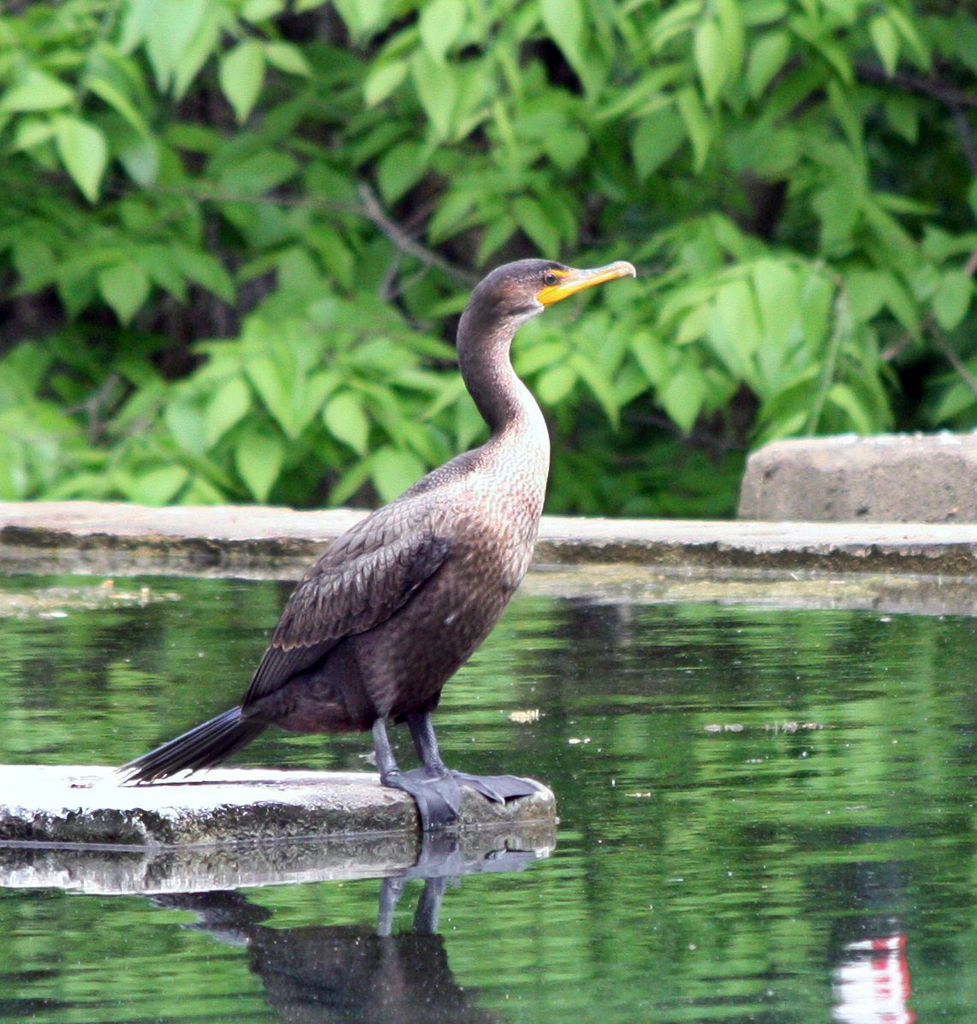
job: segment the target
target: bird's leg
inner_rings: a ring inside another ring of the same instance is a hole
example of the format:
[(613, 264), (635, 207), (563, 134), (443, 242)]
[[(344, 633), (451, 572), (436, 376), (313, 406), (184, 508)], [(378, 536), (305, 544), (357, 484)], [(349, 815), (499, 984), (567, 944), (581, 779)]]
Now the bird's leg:
[(515, 776), (478, 776), (447, 769), (441, 757), (431, 718), (429, 713), (409, 714), (406, 719), (422, 764), (431, 774), (440, 773), (474, 789), (488, 799), (502, 803), (510, 799), (532, 795), (540, 788), (530, 780)]
[[(413, 932), (419, 935), (436, 935), (440, 911), (446, 883), (445, 877), (424, 878), (424, 888), (418, 902), (413, 921)], [(393, 934), (394, 913), (408, 879), (400, 877), (384, 879), (381, 886), (378, 915), (377, 936), (388, 937)]]
[(407, 716), (407, 723), (411, 733), (418, 756), (423, 764), (430, 772), (444, 775), (448, 774), (449, 770), (442, 759), (430, 714), (426, 713), (415, 713)]
[[(377, 763), (382, 785), (403, 790), (413, 797), (417, 805), (423, 831), (454, 825), (458, 821), (461, 805), (461, 792), (457, 781), (445, 768), (438, 755), (435, 762), (429, 766), (422, 755), (424, 767), (405, 772), (401, 771), (397, 764), (383, 719), (377, 719), (372, 730)], [(437, 755), (436, 740), (434, 750)]]
[(402, 878), (384, 878), (381, 884), (379, 903), (377, 930), (377, 936), (388, 937), (392, 935), (394, 914), (397, 905), (400, 899), (406, 880)]
[(416, 935), (435, 935), (437, 931), (441, 906), (447, 880), (443, 877), (425, 879), (424, 888), (418, 902), (413, 922), (413, 930)]

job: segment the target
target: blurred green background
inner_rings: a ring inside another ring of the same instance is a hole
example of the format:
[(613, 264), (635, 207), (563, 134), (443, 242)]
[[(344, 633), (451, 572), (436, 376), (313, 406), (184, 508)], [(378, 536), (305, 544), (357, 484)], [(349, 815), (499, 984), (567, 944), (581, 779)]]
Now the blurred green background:
[(483, 427), (453, 368), (453, 329), (472, 283), (493, 264), (533, 254), (582, 265), (626, 257), (641, 277), (561, 305), (520, 332), (515, 361), (546, 409), (556, 447), (548, 511), (596, 514), (718, 516), (732, 513), (745, 453), (769, 438), (822, 433), (973, 427), (977, 422), (977, 359), (973, 275), (977, 265), (977, 24), (971, 4), (929, 0), (360, 0), (41, 0), (3, 4), (0, 29), (0, 498), (104, 498), (154, 503), (273, 502), (303, 507), (388, 500), (431, 466), (482, 438)]

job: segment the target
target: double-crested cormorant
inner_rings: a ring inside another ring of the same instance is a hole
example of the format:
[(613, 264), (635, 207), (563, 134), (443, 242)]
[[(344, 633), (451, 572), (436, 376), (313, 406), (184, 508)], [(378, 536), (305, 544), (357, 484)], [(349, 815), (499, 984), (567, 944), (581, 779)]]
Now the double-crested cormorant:
[[(325, 733), (371, 729), (381, 781), (413, 795), (425, 830), (458, 820), (461, 781), (494, 801), (528, 795), (536, 789), (528, 780), (510, 776), (475, 777), (449, 770), (442, 761), (430, 717), (446, 681), (465, 662), (493, 628), (529, 566), (535, 544), (548, 473), (549, 441), (544, 417), (531, 394), (512, 369), (508, 350), (517, 328), (552, 304), (593, 285), (636, 273), (632, 265), (624, 261), (589, 270), (576, 270), (552, 261), (522, 260), (495, 269), (476, 286), (458, 325), (457, 348), (461, 376), (492, 433), (487, 442), (435, 469), (394, 501), (367, 516), (328, 548), (295, 588), (239, 707), (233, 708), (122, 767), (130, 781), (148, 781), (217, 765), (272, 724), (296, 732)], [(397, 766), (385, 727), (387, 719), (408, 724), (423, 767), (403, 773)]]

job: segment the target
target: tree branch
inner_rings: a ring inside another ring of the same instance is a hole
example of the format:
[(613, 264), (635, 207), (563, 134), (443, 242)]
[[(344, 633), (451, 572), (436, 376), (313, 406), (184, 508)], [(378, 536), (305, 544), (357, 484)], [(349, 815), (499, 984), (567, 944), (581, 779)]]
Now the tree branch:
[(372, 188), (364, 180), (356, 183), (361, 205), (355, 206), (313, 196), (261, 195), (199, 190), (182, 186), (152, 185), (152, 191), (182, 196), (201, 202), (262, 204), (298, 208), (324, 209), (340, 213), (363, 216), (377, 227), (391, 242), (398, 251), (411, 256), (427, 267), (434, 267), (468, 287), (477, 283), (478, 276), (447, 260), (418, 242), (403, 228), (387, 214)]
[(421, 245), (387, 214), (378, 198), (368, 183), (360, 181), (356, 187), (361, 203), (361, 211), (391, 242), (400, 251), (417, 259), (427, 266), (436, 268), (455, 279), (467, 285), (472, 285), (478, 280), (476, 276), (444, 259), (436, 253)]
[[(930, 312), (922, 322), (921, 329), (932, 337), (935, 346), (946, 359), (961, 379), (972, 392), (977, 396), (977, 378), (970, 371), (966, 365), (938, 331), (934, 314)], [(884, 361), (888, 362), (898, 357), (908, 347), (913, 338), (907, 331), (899, 341), (883, 350), (879, 357)], [(963, 273), (971, 277), (977, 273), (977, 249), (968, 258), (962, 269)]]
[(880, 66), (862, 62), (855, 64), (856, 75), (864, 81), (873, 84), (894, 86), (902, 90), (929, 96), (952, 108), (977, 107), (977, 94), (959, 89), (933, 76), (922, 76), (898, 71), (891, 75)]

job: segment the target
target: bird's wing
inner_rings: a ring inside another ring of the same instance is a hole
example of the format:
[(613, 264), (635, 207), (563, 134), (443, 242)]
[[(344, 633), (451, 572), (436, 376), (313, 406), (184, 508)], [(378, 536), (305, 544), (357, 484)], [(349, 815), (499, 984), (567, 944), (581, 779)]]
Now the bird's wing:
[(408, 531), (390, 531), (384, 517), (370, 517), (334, 543), (297, 586), (286, 606), (244, 698), (243, 706), (279, 688), (294, 674), (310, 667), (344, 637), (368, 631), (389, 618), (410, 599), (411, 595), (444, 564), (451, 547), (450, 538), (438, 534), (431, 523), (417, 524)]

